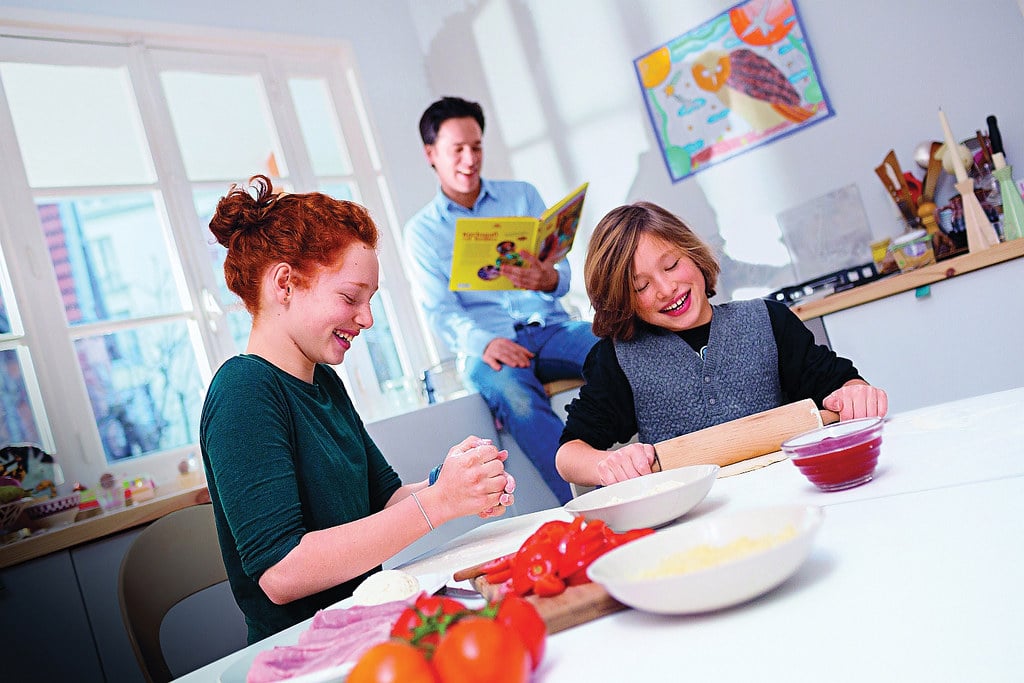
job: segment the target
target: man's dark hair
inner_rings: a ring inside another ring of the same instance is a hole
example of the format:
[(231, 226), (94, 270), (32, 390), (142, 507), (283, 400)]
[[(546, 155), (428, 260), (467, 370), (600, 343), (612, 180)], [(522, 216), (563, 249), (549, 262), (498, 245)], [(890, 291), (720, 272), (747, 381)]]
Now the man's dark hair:
[(457, 97), (445, 96), (431, 104), (423, 113), (419, 122), (419, 131), (424, 145), (432, 145), (436, 140), (438, 130), (445, 121), (449, 119), (471, 117), (477, 121), (482, 133), (485, 125), (482, 107), (477, 103)]

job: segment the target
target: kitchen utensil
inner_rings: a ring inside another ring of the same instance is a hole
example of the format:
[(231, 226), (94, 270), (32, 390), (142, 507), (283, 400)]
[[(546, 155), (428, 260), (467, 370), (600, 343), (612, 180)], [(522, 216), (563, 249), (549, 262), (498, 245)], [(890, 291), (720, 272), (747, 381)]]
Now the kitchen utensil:
[(995, 116), (987, 116), (987, 122), (994, 166), (993, 174), (998, 181), (1003, 208), (1003, 227), (1004, 239), (1008, 241), (1024, 237), (1024, 201), (1014, 183), (1012, 176), (1012, 166), (1006, 164), (1001, 136)]
[(1002, 140), (996, 117), (993, 115), (989, 115), (986, 120), (992, 151), (994, 168), (998, 169), (1006, 165)]
[(780, 450), (782, 442), (795, 435), (838, 421), (839, 415), (832, 411), (819, 410), (812, 399), (799, 401), (666, 440), (655, 444), (657, 459), (652, 469), (658, 471), (699, 464), (716, 464), (722, 467), (740, 461)]
[(974, 192), (975, 187), (973, 178), (968, 177), (962, 181), (954, 184), (962, 199), (965, 230), (967, 237), (968, 251), (975, 252), (997, 245), (1000, 240)]
[(815, 486), (824, 491), (835, 491), (848, 489), (868, 482), (873, 478), (881, 448), (884, 421), (879, 417), (851, 420), (831, 425), (795, 437), (783, 443), (782, 448), (794, 464)]
[(927, 170), (933, 151), (933, 141), (925, 141), (918, 144), (915, 148), (913, 157), (915, 164), (923, 170)]
[[(937, 153), (942, 163), (943, 170), (951, 175), (956, 175), (956, 171), (957, 163), (954, 156), (948, 151), (953, 148), (943, 143)], [(958, 151), (959, 164), (966, 170), (974, 166), (973, 155), (968, 146), (962, 143), (955, 146)]]
[(1024, 237), (1024, 200), (1015, 185), (1012, 176), (1012, 166), (1006, 165), (993, 171), (993, 175), (998, 182), (1003, 204), (1003, 217), (1002, 226), (1005, 240), (1009, 241)]
[(992, 152), (986, 139), (980, 130), (976, 130), (976, 139), (978, 143), (982, 157), (985, 163), (992, 167), (993, 163)]
[(604, 586), (614, 598), (636, 609), (661, 614), (691, 614), (716, 610), (742, 603), (773, 589), (794, 574), (808, 557), (824, 517), (820, 507), (790, 504), (713, 514), (688, 523), (672, 526), (614, 549), (594, 561), (587, 573), (591, 580)]
[(937, 183), (942, 171), (942, 162), (939, 152), (943, 146), (941, 142), (933, 141), (930, 146), (930, 153), (917, 212), (922, 226), (932, 237), (931, 243), (936, 259), (940, 259), (954, 254), (957, 250), (956, 244), (939, 226), (936, 213), (937, 207), (933, 200)]
[(919, 204), (923, 188), (921, 179), (920, 180), (910, 172), (904, 172), (902, 176), (907, 186), (912, 203), (916, 211)]
[[(961, 197), (965, 230), (969, 251), (974, 252), (985, 249), (998, 244), (999, 240), (995, 230), (984, 211), (974, 191), (974, 180), (967, 175), (965, 165), (956, 154), (950, 154), (954, 171), (957, 181), (955, 186)], [(944, 113), (940, 108), (939, 113), (940, 123), (943, 129), (945, 145), (948, 150), (957, 150), (957, 143)]]
[(916, 209), (910, 194), (909, 188), (899, 166), (894, 150), (889, 150), (883, 161), (883, 163), (875, 168), (876, 173), (896, 204), (909, 226), (917, 223)]
[(937, 154), (942, 147), (942, 143), (937, 141), (933, 141), (930, 146), (929, 157), (926, 167), (925, 177), (922, 190), (921, 203), (919, 203), (919, 214), (920, 216), (922, 203), (932, 203), (932, 209), (934, 212), (934, 199), (935, 191), (942, 169), (942, 162), (941, 157)]
[(890, 150), (885, 159), (885, 164), (889, 172), (894, 176), (899, 189), (900, 196), (907, 204), (912, 215), (916, 215), (916, 205), (913, 199), (903, 171), (902, 171), (894, 150)]

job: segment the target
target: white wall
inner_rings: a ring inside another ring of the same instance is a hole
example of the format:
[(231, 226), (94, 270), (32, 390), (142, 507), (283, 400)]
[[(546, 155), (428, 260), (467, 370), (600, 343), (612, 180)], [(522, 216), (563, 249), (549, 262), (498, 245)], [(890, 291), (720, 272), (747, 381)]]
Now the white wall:
[[(891, 147), (906, 170), (914, 169), (913, 152), (922, 141), (942, 138), (936, 110), (943, 107), (957, 136), (970, 137), (990, 113), (999, 116), (1008, 160), (1024, 169), (1024, 101), (1020, 65), (1024, 34), (1024, 0), (985, 0), (966, 15), (962, 4), (917, 0), (838, 3), (827, 0), (800, 0), (798, 8), (836, 117), (786, 138), (732, 159), (678, 183), (670, 182), (648, 122), (631, 60), (733, 5), (732, 0), (702, 0), (684, 3), (661, 0), (419, 0), (302, 0), (289, 8), (264, 0), (180, 0), (173, 3), (97, 0), (84, 7), (74, 0), (0, 0), (0, 14), (88, 13), (95, 22), (160, 22), (349, 40), (356, 54), (402, 222), (431, 197), (436, 185), (421, 151), (415, 124), (424, 106), (442, 94), (458, 94), (482, 101), (488, 114), (485, 173), (493, 177), (522, 177), (534, 181), (550, 203), (583, 180), (591, 181), (581, 243), (569, 257), (580, 274), (588, 230), (609, 208), (638, 199), (654, 200), (681, 215), (727, 256), (727, 285), (768, 291), (796, 281), (775, 216), (846, 185), (857, 184), (874, 237), (897, 234), (897, 211), (873, 171)], [(581, 277), (574, 278), (574, 303), (587, 310)], [(951, 177), (944, 176), (937, 191), (940, 201), (953, 193)]]
[[(943, 139), (937, 113), (941, 105), (958, 137), (971, 137), (991, 113), (999, 118), (1009, 161), (1024, 170), (1024, 80), (1020, 71), (1024, 34), (1024, 17), (1016, 0), (990, 0), (972, 5), (924, 0), (845, 2), (802, 0), (797, 4), (825, 89), (837, 116), (791, 136), (727, 161), (676, 184), (670, 182), (648, 122), (631, 61), (735, 4), (733, 0), (670, 2), (663, 0), (485, 0), (479, 1), (424, 0), (412, 3), (433, 94), (462, 94), (482, 100), (492, 117), (487, 127), (485, 172), (495, 176), (520, 175), (536, 181), (549, 203), (583, 179), (592, 181), (587, 210), (590, 226), (612, 206), (639, 199), (651, 199), (675, 211), (735, 260), (734, 286), (763, 285), (767, 291), (795, 281), (775, 216), (849, 184), (857, 184), (874, 237), (898, 235), (897, 210), (873, 171), (889, 149), (894, 149), (904, 169), (922, 173), (913, 163), (914, 150), (924, 140)], [(953, 194), (952, 179), (946, 175), (939, 186), (938, 199)], [(584, 250), (576, 248), (572, 263), (582, 265)]]
[[(425, 105), (442, 94), (458, 94), (481, 101), (488, 112), (485, 173), (493, 177), (520, 176), (534, 181), (550, 203), (583, 180), (591, 181), (582, 236), (609, 208), (641, 198), (656, 201), (677, 212), (734, 260), (733, 285), (772, 289), (795, 282), (776, 219), (777, 214), (852, 183), (858, 186), (874, 237), (897, 234), (897, 211), (873, 171), (891, 147), (905, 169), (913, 169), (913, 151), (922, 141), (942, 138), (936, 110), (942, 106), (958, 136), (970, 137), (990, 113), (999, 116), (1008, 160), (1024, 170), (1024, 81), (1020, 70), (1024, 33), (1023, 0), (990, 0), (970, 5), (922, 0), (846, 2), (800, 0), (798, 8), (836, 117), (725, 162), (676, 184), (670, 182), (648, 122), (631, 60), (735, 4), (730, 0), (558, 0), (301, 0), (290, 5), (264, 0), (178, 0), (172, 3), (119, 0), (0, 0), (0, 14), (48, 12), (87, 13), (103, 23), (161, 22), (342, 39), (353, 44), (393, 188), (399, 219), (404, 221), (433, 195), (436, 183), (422, 155), (415, 123)], [(945, 175), (937, 193), (940, 199), (953, 193), (951, 178)], [(582, 244), (570, 256), (578, 274), (582, 272)], [(576, 303), (585, 308), (581, 277), (576, 276)]]

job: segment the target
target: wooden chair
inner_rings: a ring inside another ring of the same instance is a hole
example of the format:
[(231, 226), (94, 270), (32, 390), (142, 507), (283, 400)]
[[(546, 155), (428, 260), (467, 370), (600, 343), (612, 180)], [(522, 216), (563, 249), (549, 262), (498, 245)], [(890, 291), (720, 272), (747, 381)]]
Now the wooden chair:
[(202, 590), (227, 580), (217, 536), (212, 504), (200, 504), (175, 511), (159, 519), (144, 529), (131, 544), (121, 563), (118, 582), (118, 593), (122, 617), (131, 644), (144, 676), (149, 683), (171, 681), (172, 674), (164, 656), (160, 640), (161, 624), (169, 610), (184, 599)]
[(547, 397), (551, 398), (558, 394), (570, 391), (579, 388), (585, 383), (581, 378), (574, 378), (572, 379), (566, 379), (556, 380), (543, 384)]

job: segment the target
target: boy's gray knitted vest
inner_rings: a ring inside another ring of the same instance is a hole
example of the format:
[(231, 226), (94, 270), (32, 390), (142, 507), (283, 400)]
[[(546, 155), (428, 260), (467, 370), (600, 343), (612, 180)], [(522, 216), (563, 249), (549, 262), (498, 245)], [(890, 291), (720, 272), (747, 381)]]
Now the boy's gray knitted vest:
[(646, 328), (630, 341), (615, 341), (616, 356), (632, 388), (640, 442), (653, 443), (779, 406), (783, 400), (779, 379), (777, 347), (765, 303), (761, 300), (731, 302), (714, 307), (709, 339), (703, 360), (680, 336), (671, 331)]

